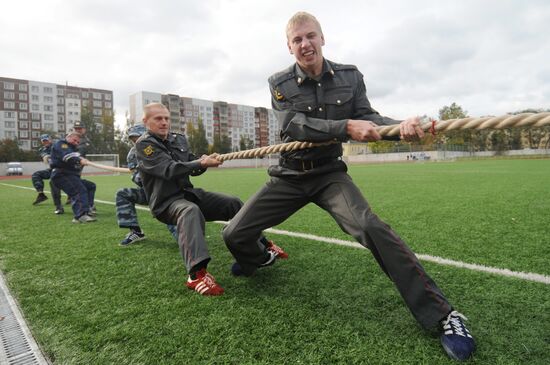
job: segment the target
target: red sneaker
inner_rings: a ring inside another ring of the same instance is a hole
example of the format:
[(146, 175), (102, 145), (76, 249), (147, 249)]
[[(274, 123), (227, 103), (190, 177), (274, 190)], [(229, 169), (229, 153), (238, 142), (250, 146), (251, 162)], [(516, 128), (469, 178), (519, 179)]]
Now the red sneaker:
[(214, 277), (206, 271), (206, 267), (197, 272), (196, 280), (192, 280), (189, 276), (186, 285), (189, 289), (197, 291), (200, 295), (208, 295), (215, 296), (223, 294), (224, 290), (219, 284), (217, 284)]
[(289, 256), (282, 248), (276, 245), (273, 241), (269, 240), (268, 243), (267, 250), (276, 254), (277, 256), (277, 258), (283, 259), (287, 259)]

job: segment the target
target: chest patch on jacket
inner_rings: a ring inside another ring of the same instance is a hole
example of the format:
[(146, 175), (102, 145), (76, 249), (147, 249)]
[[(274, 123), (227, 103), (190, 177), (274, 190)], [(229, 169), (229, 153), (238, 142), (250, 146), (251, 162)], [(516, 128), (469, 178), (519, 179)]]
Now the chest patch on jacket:
[(150, 156), (154, 153), (154, 151), (152, 145), (150, 145), (145, 148), (144, 149), (143, 151), (145, 155), (149, 157)]

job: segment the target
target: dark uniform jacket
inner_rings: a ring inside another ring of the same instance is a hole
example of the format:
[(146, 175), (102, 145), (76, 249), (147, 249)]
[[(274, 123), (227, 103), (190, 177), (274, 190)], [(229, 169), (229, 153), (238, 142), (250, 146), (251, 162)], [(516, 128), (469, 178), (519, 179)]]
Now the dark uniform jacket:
[(175, 201), (181, 199), (191, 200), (200, 199), (202, 189), (194, 189), (190, 181), (190, 176), (198, 176), (207, 170), (201, 167), (200, 163), (197, 159), (189, 150), (186, 137), (178, 133), (170, 133), (165, 141), (148, 131), (137, 140), (136, 148), (138, 167), (152, 214), (157, 217)]
[(81, 158), (76, 146), (68, 143), (65, 139), (61, 139), (53, 144), (53, 146), (50, 157), (50, 166), (53, 170), (52, 175), (62, 174), (81, 175), (82, 167), (80, 163)]
[(80, 142), (77, 148), (82, 157), (86, 157), (87, 154), (93, 153), (94, 148), (93, 145), (89, 139), (86, 135), (80, 137)]
[(48, 165), (51, 161), (51, 157), (50, 159), (52, 149), (55, 142), (47, 146), (43, 146), (39, 148), (38, 153), (43, 162), (45, 157), (46, 159), (47, 157)]
[[(372, 108), (366, 94), (366, 89), (362, 75), (355, 66), (338, 64), (325, 59), (321, 76), (318, 80), (312, 79), (296, 64), (269, 77), (269, 85), (272, 98), (272, 105), (281, 128), (280, 135), (283, 142), (299, 141), (320, 142), (335, 140), (343, 142), (348, 140), (347, 129), (347, 119), (369, 120), (379, 125), (398, 124), (400, 121), (382, 116)], [(271, 176), (292, 175), (300, 175), (307, 171), (323, 167), (323, 171), (345, 169), (344, 163), (339, 160), (342, 155), (342, 143), (331, 144), (331, 145), (296, 151), (285, 152), (281, 154), (280, 166), (271, 167), (269, 171)]]

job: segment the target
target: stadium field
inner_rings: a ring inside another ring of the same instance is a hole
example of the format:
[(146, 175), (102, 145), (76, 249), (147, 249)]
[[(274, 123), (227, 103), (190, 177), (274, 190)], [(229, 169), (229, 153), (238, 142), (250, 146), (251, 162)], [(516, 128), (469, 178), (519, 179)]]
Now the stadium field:
[[(423, 331), (412, 317), (390, 280), (383, 274), (367, 250), (331, 244), (324, 241), (352, 241), (325, 212), (310, 204), (275, 229), (282, 233), (268, 234), (291, 255), (250, 278), (233, 278), (229, 271), (232, 260), (221, 238), (222, 223), (209, 223), (205, 229), (213, 259), (208, 269), (227, 290), (222, 297), (204, 298), (184, 287), (186, 275), (177, 246), (167, 230), (145, 210), (138, 211), (147, 239), (125, 248), (117, 244), (127, 232), (116, 226), (114, 198), (117, 188), (133, 186), (128, 176), (88, 176), (97, 186), (98, 223), (72, 225), (69, 207), (63, 216), (54, 216), (51, 199), (35, 207), (31, 204), (36, 195), (29, 179), (0, 180), (0, 267), (39, 345), (53, 364), (453, 364), (444, 353), (435, 334)], [(420, 260), (456, 308), (465, 314), (479, 346), (471, 364), (548, 364), (550, 356), (550, 159), (531, 160), (493, 160), (365, 165), (350, 165), (350, 173), (378, 215), (395, 229), (416, 253), (494, 269), (494, 273)], [(209, 190), (231, 193), (245, 200), (269, 179), (264, 169), (230, 169), (218, 168), (192, 180), (196, 186)], [(499, 269), (526, 273), (523, 277), (511, 277)], [(295, 233), (314, 235), (313, 239), (297, 237)]]

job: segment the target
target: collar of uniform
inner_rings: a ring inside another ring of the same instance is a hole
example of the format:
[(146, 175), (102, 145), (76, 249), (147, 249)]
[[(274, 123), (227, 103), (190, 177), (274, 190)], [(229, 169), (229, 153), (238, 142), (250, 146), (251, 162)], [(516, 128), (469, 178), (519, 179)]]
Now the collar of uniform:
[[(295, 72), (296, 81), (298, 85), (301, 85), (309, 76), (302, 70), (300, 66), (296, 63)], [(324, 74), (328, 73), (332, 76), (334, 76), (334, 71), (329, 63), (326, 59), (323, 59), (323, 68), (320, 77), (321, 79), (324, 75)]]

